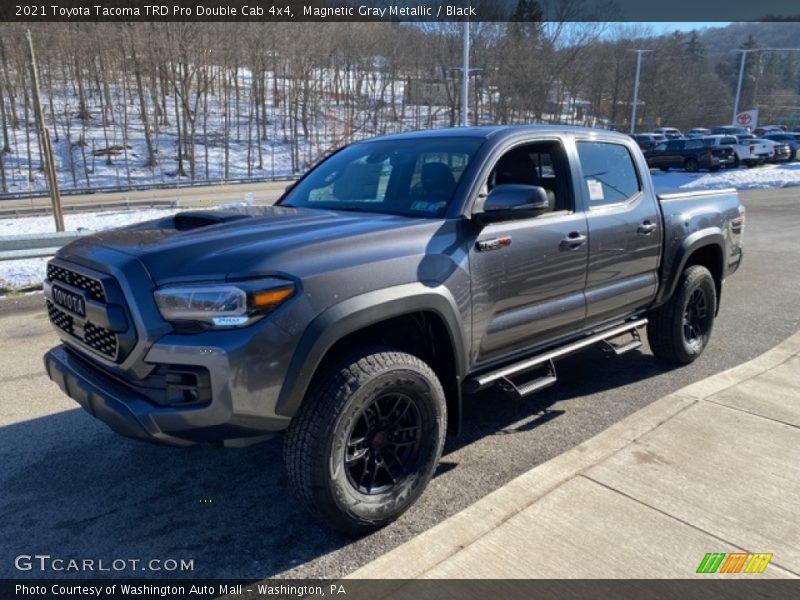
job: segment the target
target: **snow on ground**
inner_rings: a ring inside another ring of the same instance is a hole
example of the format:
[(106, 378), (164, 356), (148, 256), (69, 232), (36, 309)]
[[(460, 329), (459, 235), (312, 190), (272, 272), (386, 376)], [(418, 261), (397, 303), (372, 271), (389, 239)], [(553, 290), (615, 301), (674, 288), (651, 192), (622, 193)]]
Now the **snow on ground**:
[[(65, 230), (70, 231), (101, 231), (168, 216), (182, 209), (145, 209), (141, 210), (109, 211), (103, 212), (69, 214), (65, 215)], [(45, 277), (45, 270), (48, 257), (13, 261), (0, 261), (0, 295), (6, 290), (18, 290), (40, 285)], [(0, 219), (0, 236), (54, 232), (54, 224), (52, 216)]]
[[(94, 212), (84, 213), (68, 213), (64, 217), (66, 231), (103, 231), (170, 215), (185, 209), (175, 208), (177, 209), (148, 209)], [(43, 216), (0, 219), (0, 236), (45, 233), (55, 232), (53, 216)]]
[(732, 187), (740, 190), (747, 189), (780, 188), (800, 185), (800, 163), (783, 163), (785, 164), (768, 165), (752, 168), (743, 167), (731, 170), (722, 170), (715, 173), (702, 172), (698, 173), (688, 173), (684, 171), (677, 171), (663, 172), (659, 170), (651, 170), (656, 189), (679, 188), (687, 190), (698, 189), (719, 189)]

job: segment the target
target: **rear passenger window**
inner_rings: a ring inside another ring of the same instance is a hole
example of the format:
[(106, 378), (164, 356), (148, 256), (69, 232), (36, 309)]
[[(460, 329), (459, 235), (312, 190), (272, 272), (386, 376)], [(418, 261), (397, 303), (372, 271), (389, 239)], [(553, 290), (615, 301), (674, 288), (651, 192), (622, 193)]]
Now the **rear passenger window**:
[(591, 207), (595, 207), (625, 202), (635, 196), (641, 189), (639, 179), (631, 155), (625, 146), (613, 143), (597, 142), (578, 142), (577, 146), (585, 183)]

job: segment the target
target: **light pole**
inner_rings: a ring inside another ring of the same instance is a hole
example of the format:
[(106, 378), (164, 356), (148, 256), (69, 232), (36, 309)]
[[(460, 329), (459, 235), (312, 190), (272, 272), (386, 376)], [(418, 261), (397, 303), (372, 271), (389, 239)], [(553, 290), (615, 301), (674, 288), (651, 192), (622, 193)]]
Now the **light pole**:
[(732, 124), (736, 124), (736, 118), (738, 114), (744, 73), (747, 54), (759, 50), (757, 49), (740, 49), (741, 57), (740, 67), (734, 107), (732, 120)]
[(638, 98), (639, 81), (641, 69), (641, 61), (643, 53), (651, 52), (651, 50), (637, 49), (631, 51), (636, 53), (636, 67), (633, 97), (633, 101), (631, 118), (630, 133), (631, 134), (635, 133)]
[(469, 83), (469, 63), (470, 53), (469, 49), (470, 43), (469, 37), (470, 33), (469, 22), (467, 19), (463, 25), (462, 60), (462, 126), (467, 128), (468, 124), (469, 95), (468, 93)]

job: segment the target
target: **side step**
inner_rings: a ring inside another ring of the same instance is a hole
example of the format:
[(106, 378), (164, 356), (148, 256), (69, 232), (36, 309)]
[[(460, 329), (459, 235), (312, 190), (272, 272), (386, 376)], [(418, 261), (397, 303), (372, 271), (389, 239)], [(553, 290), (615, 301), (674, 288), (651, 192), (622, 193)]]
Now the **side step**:
[(632, 340), (620, 344), (611, 342), (610, 340), (603, 340), (601, 343), (604, 349), (618, 356), (630, 351), (634, 350), (642, 346), (641, 337), (638, 330), (634, 329), (629, 332), (632, 336)]
[[(514, 398), (521, 398), (552, 385), (558, 381), (554, 361), (593, 345), (600, 343), (608, 350), (617, 355), (636, 349), (643, 344), (638, 330), (647, 324), (647, 318), (641, 318), (596, 333), (585, 338), (550, 351), (466, 380), (463, 385), (466, 392), (473, 393), (496, 385)], [(547, 367), (547, 374), (535, 378), (523, 384), (513, 383), (512, 378), (542, 365)], [(627, 343), (615, 344), (608, 341), (629, 333), (633, 339)]]
[(509, 377), (504, 377), (496, 384), (500, 389), (514, 399), (519, 399), (553, 385), (557, 382), (557, 376), (554, 362), (551, 359), (547, 364), (547, 374), (535, 378), (523, 384), (515, 384)]

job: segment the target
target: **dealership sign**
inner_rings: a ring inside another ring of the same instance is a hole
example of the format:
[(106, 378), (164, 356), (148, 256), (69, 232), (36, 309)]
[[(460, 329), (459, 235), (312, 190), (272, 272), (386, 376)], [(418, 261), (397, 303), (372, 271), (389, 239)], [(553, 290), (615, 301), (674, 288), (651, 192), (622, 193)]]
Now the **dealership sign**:
[(758, 121), (758, 109), (747, 111), (738, 113), (736, 116), (733, 124), (753, 130), (757, 127)]

